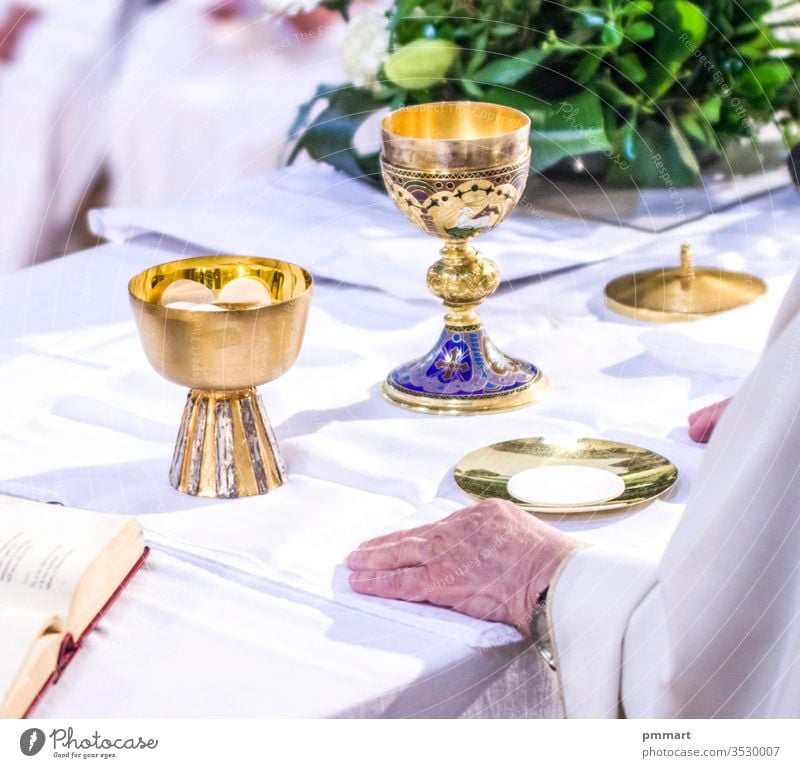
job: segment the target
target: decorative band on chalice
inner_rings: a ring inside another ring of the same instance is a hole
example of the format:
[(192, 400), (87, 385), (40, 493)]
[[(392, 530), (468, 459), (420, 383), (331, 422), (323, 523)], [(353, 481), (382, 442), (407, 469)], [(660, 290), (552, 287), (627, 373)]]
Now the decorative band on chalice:
[(382, 168), (387, 190), (402, 213), (416, 226), (431, 235), (448, 239), (467, 239), (492, 229), (510, 213), (519, 201), (528, 178), (530, 155), (530, 150), (523, 158), (513, 163), (479, 170), (423, 171), (399, 167), (382, 160)]

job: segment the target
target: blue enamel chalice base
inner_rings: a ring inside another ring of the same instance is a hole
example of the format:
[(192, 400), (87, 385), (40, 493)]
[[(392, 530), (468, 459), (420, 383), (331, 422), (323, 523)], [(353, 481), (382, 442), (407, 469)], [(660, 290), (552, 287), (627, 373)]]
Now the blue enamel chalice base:
[(399, 366), (391, 371), (384, 383), (383, 394), (392, 402), (414, 410), (443, 413), (472, 413), (484, 411), (494, 412), (518, 408), (533, 403), (543, 395), (549, 385), (547, 379), (534, 364), (509, 357), (497, 348), (481, 324), (458, 328), (445, 327), (434, 348), (424, 357)]

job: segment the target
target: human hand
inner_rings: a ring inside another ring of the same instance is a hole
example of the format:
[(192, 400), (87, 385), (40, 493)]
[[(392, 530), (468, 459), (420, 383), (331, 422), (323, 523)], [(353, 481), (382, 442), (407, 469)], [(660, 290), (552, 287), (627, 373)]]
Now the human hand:
[(356, 592), (386, 598), (394, 598), (449, 607), (477, 618), (502, 622), (513, 626), (526, 636), (530, 636), (530, 623), (539, 595), (550, 583), (560, 563), (580, 546), (577, 541), (527, 513), (509, 501), (490, 499), (458, 511), (439, 522), (378, 537), (363, 543), (346, 558), (350, 571), (350, 586)]
[(707, 443), (719, 419), (732, 399), (733, 398), (729, 398), (701, 409), (693, 413), (688, 417), (689, 425), (689, 435), (692, 440), (701, 443)]
[(0, 22), (0, 61), (10, 62), (14, 59), (19, 41), (27, 27), (38, 18), (39, 13), (34, 7), (14, 2), (7, 10), (5, 19)]

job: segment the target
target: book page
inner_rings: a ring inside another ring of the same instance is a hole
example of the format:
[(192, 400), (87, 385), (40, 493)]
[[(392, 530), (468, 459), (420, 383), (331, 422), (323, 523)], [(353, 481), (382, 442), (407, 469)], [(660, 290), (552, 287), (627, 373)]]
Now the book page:
[(122, 516), (101, 514), (13, 498), (0, 495), (0, 606), (9, 606), (39, 613), (64, 617), (68, 615), (75, 590), (84, 572), (130, 519)]
[[(0, 637), (0, 716), (19, 716), (20, 713), (4, 711), (12, 692), (12, 685), (18, 688), (27, 684), (30, 689), (26, 698), (32, 700), (48, 675), (55, 667), (62, 638), (62, 625), (59, 619), (45, 614), (0, 605), (0, 626), (2, 630)], [(28, 674), (36, 675), (37, 670), (29, 669), (29, 658), (35, 645), (43, 636), (52, 633), (52, 642), (50, 648), (52, 657), (44, 660), (44, 668), (38, 676), (45, 679), (28, 680)]]

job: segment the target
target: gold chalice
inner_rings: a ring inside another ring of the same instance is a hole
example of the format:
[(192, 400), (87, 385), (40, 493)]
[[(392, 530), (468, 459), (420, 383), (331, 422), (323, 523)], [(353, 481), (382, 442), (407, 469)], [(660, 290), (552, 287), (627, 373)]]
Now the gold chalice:
[(290, 368), (300, 351), (312, 290), (312, 276), (297, 265), (272, 259), (240, 256), (205, 256), (171, 262), (146, 269), (129, 282), (130, 300), (145, 353), (153, 368), (166, 379), (190, 388), (177, 439), (169, 476), (172, 487), (191, 495), (225, 498), (263, 494), (285, 483), (287, 472), (256, 386), (276, 379)]
[(469, 244), (473, 238), (498, 226), (518, 203), (528, 177), (530, 119), (524, 114), (508, 107), (477, 102), (441, 102), (402, 108), (383, 118), (381, 166), (386, 187), (403, 214), (422, 231), (444, 240), (441, 257), (428, 271), (427, 284), (432, 293), (443, 299), (446, 310), (444, 330), (432, 350), (425, 356), (393, 369), (381, 388), (385, 397), (395, 404), (416, 410), (452, 414), (503, 411), (526, 406), (540, 398), (549, 382), (534, 364), (508, 357), (493, 344), (474, 309), (500, 285), (497, 264), (483, 257)]

